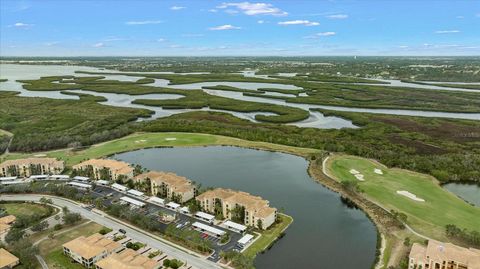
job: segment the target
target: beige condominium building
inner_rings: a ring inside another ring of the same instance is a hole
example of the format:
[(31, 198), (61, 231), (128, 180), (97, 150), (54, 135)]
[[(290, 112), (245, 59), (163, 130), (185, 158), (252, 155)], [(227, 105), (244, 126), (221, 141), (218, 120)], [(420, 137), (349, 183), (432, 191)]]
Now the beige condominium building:
[(0, 164), (0, 176), (5, 177), (13, 176), (24, 177), (28, 177), (32, 175), (57, 174), (61, 173), (64, 169), (64, 162), (58, 160), (54, 158), (27, 158), (25, 159), (8, 160)]
[(137, 181), (144, 181), (148, 178), (150, 181), (152, 195), (156, 195), (158, 196), (165, 197), (176, 202), (183, 203), (195, 197), (195, 187), (190, 180), (184, 177), (179, 176), (173, 173), (169, 173), (152, 171), (138, 175), (135, 179)]
[(444, 243), (430, 239), (427, 246), (423, 246), (417, 243), (413, 244), (409, 257), (409, 269), (480, 269), (480, 250), (471, 248), (465, 248), (449, 243)]
[(95, 263), (95, 268), (98, 269), (154, 269), (161, 268), (160, 262), (158, 262), (143, 255), (142, 255), (131, 249), (125, 249), (124, 251), (110, 255), (107, 257)]
[(68, 256), (77, 262), (88, 268), (94, 268), (95, 263), (111, 254), (117, 253), (124, 248), (121, 244), (105, 237), (98, 233), (92, 235), (88, 237), (81, 236), (73, 240), (63, 244), (63, 250), (64, 254)]
[(0, 248), (0, 269), (9, 269), (14, 267), (19, 264), (19, 259), (15, 256), (3, 248)]
[(1, 217), (0, 220), (0, 235), (6, 234), (10, 229), (11, 225), (15, 222), (16, 218), (14, 215), (6, 215), (8, 216)]
[(205, 192), (195, 198), (200, 202), (202, 209), (211, 213), (216, 213), (215, 208), (221, 208), (223, 216), (228, 219), (232, 219), (232, 214), (236, 208), (244, 207), (244, 224), (250, 226), (265, 229), (269, 227), (275, 222), (277, 211), (276, 209), (269, 206), (269, 202), (258, 196), (254, 196), (248, 193), (226, 189), (219, 188)]
[(92, 175), (87, 175), (93, 177), (93, 179), (98, 180), (102, 179), (105, 180), (118, 180), (121, 175), (127, 178), (133, 178), (133, 172), (134, 170), (128, 163), (120, 161), (107, 159), (91, 159), (73, 166), (72, 169), (79, 171), (90, 171)]

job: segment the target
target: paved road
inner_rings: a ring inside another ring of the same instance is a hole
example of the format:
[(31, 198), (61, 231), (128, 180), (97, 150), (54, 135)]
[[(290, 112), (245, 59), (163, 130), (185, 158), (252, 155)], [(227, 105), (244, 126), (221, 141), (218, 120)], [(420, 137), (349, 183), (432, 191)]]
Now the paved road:
[(42, 257), (39, 255), (35, 255), (35, 256), (39, 262), (42, 268), (43, 269), (49, 269), (48, 265), (47, 264), (43, 258), (44, 257)]
[[(129, 226), (125, 224), (107, 217), (98, 214), (81, 207), (77, 204), (65, 199), (48, 196), (44, 196), (51, 199), (54, 204), (62, 207), (65, 206), (69, 208), (71, 212), (80, 213), (83, 217), (115, 230), (122, 229), (126, 231), (128, 236), (135, 240), (145, 243), (160, 250), (166, 254), (186, 262), (189, 265), (201, 269), (214, 269), (223, 268), (216, 264), (206, 259), (186, 250), (182, 250), (164, 242), (154, 238), (157, 236), (135, 229), (133, 229)], [(45, 195), (27, 194), (23, 194), (19, 195), (1, 195), (0, 200), (20, 201), (38, 201)]]

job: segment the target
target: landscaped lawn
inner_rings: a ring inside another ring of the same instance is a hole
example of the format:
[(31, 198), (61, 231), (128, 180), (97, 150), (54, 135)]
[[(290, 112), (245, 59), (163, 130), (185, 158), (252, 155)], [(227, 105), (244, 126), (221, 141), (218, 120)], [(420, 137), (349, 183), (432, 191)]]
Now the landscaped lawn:
[[(70, 263), (70, 259), (63, 255), (62, 248), (63, 244), (80, 236), (88, 236), (95, 233), (99, 232), (103, 226), (93, 222), (86, 224), (81, 224), (77, 225), (77, 228), (56, 236), (52, 239), (47, 239), (43, 241), (39, 244), (39, 248), (40, 254), (45, 260), (49, 266), (49, 268), (67, 268), (69, 269), (84, 268), (76, 266), (79, 264), (74, 264)], [(72, 228), (69, 227), (65, 229)], [(62, 232), (60, 231), (54, 233)]]
[(26, 203), (0, 203), (0, 207), (2, 207), (6, 209), (7, 213), (19, 217), (17, 216), (23, 215), (30, 216), (34, 214), (45, 215), (43, 214), (48, 214), (48, 211), (47, 206), (42, 205), (38, 204)]
[[(357, 181), (362, 192), (370, 199), (387, 209), (405, 213), (407, 217), (407, 223), (416, 231), (424, 235), (440, 240), (445, 240), (445, 226), (451, 223), (463, 229), (480, 231), (480, 208), (468, 204), (453, 194), (443, 189), (434, 178), (427, 175), (394, 168), (390, 169), (380, 164), (370, 160), (354, 156), (336, 155), (329, 158), (327, 165), (327, 172), (337, 180), (342, 181)], [(397, 191), (407, 191), (426, 201), (423, 202), (417, 201), (397, 193)], [(359, 181), (349, 170), (354, 169), (364, 175), (364, 181)], [(375, 168), (382, 170), (383, 176), (374, 172)]]
[(278, 214), (281, 221), (279, 224), (274, 224), (271, 228), (267, 230), (262, 232), (261, 237), (258, 239), (243, 252), (243, 254), (250, 257), (254, 257), (260, 252), (266, 249), (273, 241), (277, 239), (280, 235), (293, 221), (293, 220), (290, 216), (282, 214)]
[[(63, 150), (50, 151), (45, 153), (46, 156), (53, 157), (65, 160), (68, 165), (72, 165), (80, 162), (85, 159), (102, 157), (119, 152), (130, 151), (143, 148), (154, 147), (192, 146), (217, 145), (230, 145), (248, 147), (256, 147), (271, 150), (275, 150), (287, 152), (295, 154), (303, 155), (320, 152), (319, 150), (286, 146), (262, 142), (256, 142), (221, 136), (205, 134), (191, 133), (165, 132), (167, 133), (138, 133), (122, 138), (99, 144), (94, 145), (87, 149), (79, 151)], [(33, 155), (13, 153), (6, 156), (6, 159), (15, 159), (28, 157)]]
[(74, 263), (71, 259), (63, 254), (63, 250), (61, 249), (57, 249), (53, 251), (49, 253), (48, 253), (45, 259), (49, 267), (49, 268), (56, 269), (85, 269), (85, 267), (84, 267), (78, 263)]

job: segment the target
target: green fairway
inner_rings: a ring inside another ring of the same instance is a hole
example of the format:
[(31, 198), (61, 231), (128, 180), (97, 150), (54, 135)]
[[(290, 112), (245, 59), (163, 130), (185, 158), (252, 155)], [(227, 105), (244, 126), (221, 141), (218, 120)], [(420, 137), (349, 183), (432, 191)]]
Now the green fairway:
[[(480, 231), (480, 208), (468, 204), (453, 194), (443, 189), (434, 178), (426, 175), (399, 169), (390, 169), (380, 164), (370, 160), (358, 157), (342, 155), (337, 155), (329, 158), (326, 165), (327, 173), (340, 181), (358, 181), (360, 189), (367, 197), (387, 209), (405, 213), (408, 217), (407, 222), (414, 230), (424, 235), (441, 240), (446, 240), (445, 232), (445, 225), (454, 224), (463, 229)], [(420, 202), (399, 194), (396, 191), (407, 191), (426, 201)], [(364, 181), (359, 181), (349, 170), (354, 169), (364, 175)], [(382, 170), (383, 176), (374, 172), (375, 168)]]
[[(46, 156), (65, 160), (67, 165), (72, 165), (80, 162), (86, 159), (104, 157), (116, 153), (130, 151), (138, 149), (156, 147), (191, 146), (222, 145), (229, 145), (236, 146), (257, 148), (280, 151), (305, 156), (309, 154), (321, 152), (318, 150), (280, 145), (263, 142), (256, 142), (221, 136), (205, 134), (169, 132), (163, 133), (138, 133), (119, 139), (95, 145), (80, 151), (73, 151), (69, 149), (52, 151), (42, 153)], [(36, 154), (11, 153), (3, 157), (3, 159), (14, 159), (30, 157)]]

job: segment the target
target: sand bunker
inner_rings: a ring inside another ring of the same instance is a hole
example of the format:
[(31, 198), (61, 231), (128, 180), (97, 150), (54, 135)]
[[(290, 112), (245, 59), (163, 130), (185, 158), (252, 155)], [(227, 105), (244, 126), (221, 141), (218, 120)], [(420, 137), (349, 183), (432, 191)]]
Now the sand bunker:
[(365, 181), (364, 176), (363, 174), (355, 174), (355, 177), (360, 181)]
[(364, 181), (365, 179), (364, 180), (364, 175), (362, 174), (358, 171), (354, 169), (351, 169), (349, 172), (353, 175), (360, 181)]
[(174, 141), (178, 138), (165, 138), (166, 141)]
[(137, 143), (143, 143), (147, 141), (145, 140), (137, 140), (133, 142)]
[(37, 154), (35, 155), (33, 156), (35, 157), (46, 157), (46, 154)]
[(396, 193), (404, 196), (418, 202), (425, 202), (425, 200), (418, 197), (414, 194), (411, 193), (407, 191), (401, 190), (403, 191), (397, 191)]
[(374, 171), (374, 173), (381, 175), (383, 175), (383, 171), (380, 169), (375, 168)]

